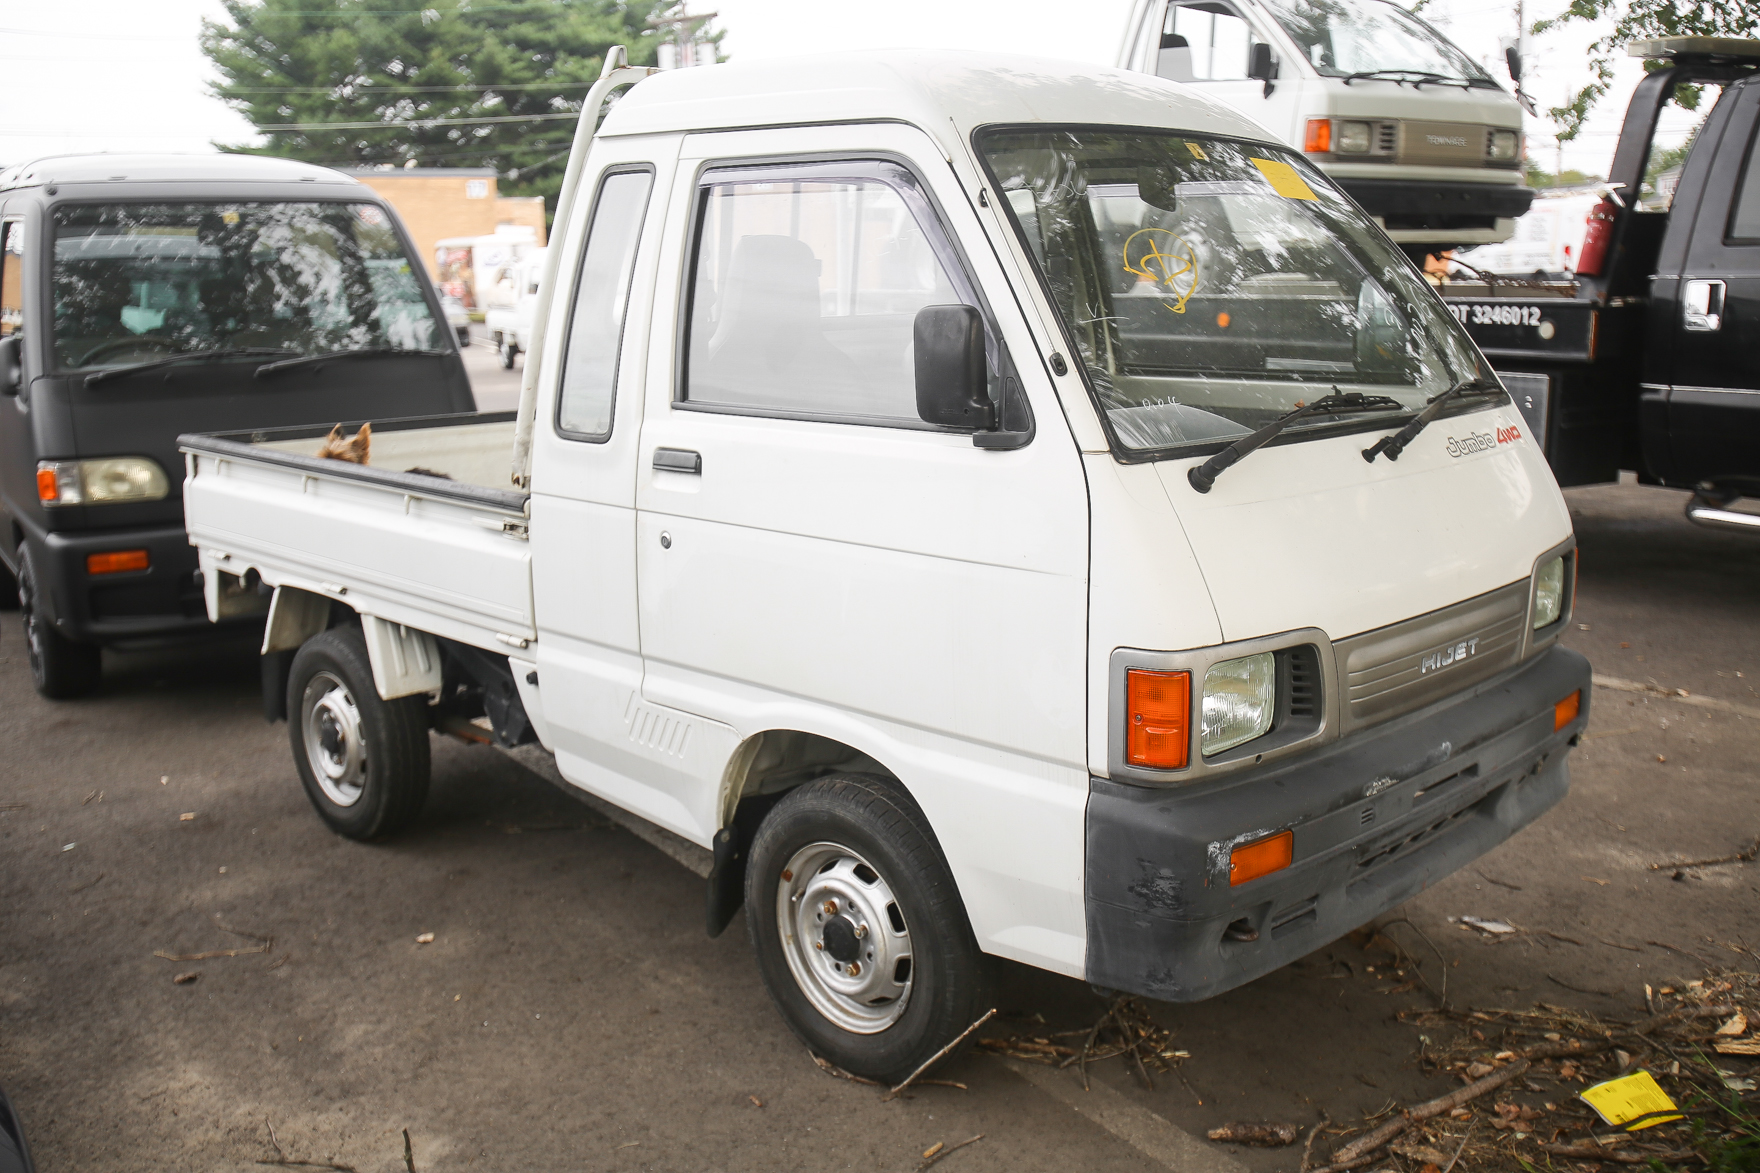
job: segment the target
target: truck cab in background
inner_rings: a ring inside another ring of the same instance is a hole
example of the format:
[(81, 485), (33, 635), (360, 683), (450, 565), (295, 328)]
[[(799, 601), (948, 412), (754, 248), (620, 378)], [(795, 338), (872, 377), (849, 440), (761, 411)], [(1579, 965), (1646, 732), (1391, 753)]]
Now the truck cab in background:
[(381, 416), (429, 415), (474, 409), (471, 387), (435, 296), (392, 209), (370, 189), (334, 171), (302, 163), (241, 156), (57, 156), (0, 171), (0, 579), (16, 579), (34, 683), (49, 698), (71, 698), (97, 686), (102, 647), (198, 637), (214, 631), (208, 617), (260, 625), (269, 600), (250, 582), (217, 598), (218, 577), (201, 578), (184, 529), (178, 433), (195, 428), (260, 428)]
[(1135, 0), (1116, 65), (1187, 84), (1243, 113), (1313, 162), (1364, 208), (1415, 261), (1430, 253), (1507, 240), (1535, 194), (1522, 183), (1521, 107), (1516, 98), (1431, 25), (1385, 0)]

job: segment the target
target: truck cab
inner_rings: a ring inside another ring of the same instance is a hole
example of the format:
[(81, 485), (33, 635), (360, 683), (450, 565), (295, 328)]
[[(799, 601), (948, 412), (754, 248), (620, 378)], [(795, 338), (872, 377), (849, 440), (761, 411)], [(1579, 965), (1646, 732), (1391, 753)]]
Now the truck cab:
[[(184, 533), (177, 434), (196, 427), (260, 428), (381, 414), (411, 415), (473, 410), (474, 400), (455, 345), (394, 211), (369, 189), (336, 171), (260, 157), (58, 156), (0, 171), (0, 575), (16, 580), (36, 686), (51, 698), (76, 697), (98, 684), (101, 648), (203, 636), (212, 631), (195, 554)], [(227, 601), (227, 617), (258, 624), (268, 603), (252, 588)]]
[(1473, 60), (1424, 20), (1385, 0), (1135, 0), (1118, 56), (1118, 65), (1193, 86), (1240, 111), (1304, 154), (1374, 217), (1415, 259), (1454, 248), (1507, 240), (1534, 196), (1520, 176), (1523, 153), (1520, 104)]

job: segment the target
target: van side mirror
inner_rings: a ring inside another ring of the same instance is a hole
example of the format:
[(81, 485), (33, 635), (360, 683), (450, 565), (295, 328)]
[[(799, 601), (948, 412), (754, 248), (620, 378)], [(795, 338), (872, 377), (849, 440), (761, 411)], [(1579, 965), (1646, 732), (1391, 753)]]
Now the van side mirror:
[(1256, 41), (1251, 48), (1248, 72), (1248, 77), (1253, 80), (1272, 81), (1277, 75), (1276, 68), (1270, 44)]
[(985, 337), (980, 310), (969, 305), (934, 305), (921, 308), (914, 318), (913, 337), (916, 400), (919, 417), (929, 423), (947, 427), (987, 430), (997, 427), (997, 410), (987, 393)]
[(1513, 81), (1518, 83), (1522, 80), (1523, 66), (1522, 57), (1518, 49), (1513, 46), (1505, 48), (1505, 59), (1509, 75)]
[(0, 394), (7, 396), (16, 396), (20, 394), (23, 382), (22, 351), (23, 334), (15, 333), (0, 339)]

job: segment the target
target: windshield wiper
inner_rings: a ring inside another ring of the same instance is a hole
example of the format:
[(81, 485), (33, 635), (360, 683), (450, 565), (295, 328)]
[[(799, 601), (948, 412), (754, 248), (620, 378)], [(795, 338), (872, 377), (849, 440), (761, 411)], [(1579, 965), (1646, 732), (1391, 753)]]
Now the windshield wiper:
[(1453, 77), (1425, 70), (1388, 68), (1356, 72), (1344, 76), (1342, 80), (1347, 86), (1356, 79), (1389, 80), (1401, 85), (1410, 80), (1415, 89), (1425, 84), (1459, 85), (1471, 89), (1471, 80), (1464, 78)]
[(282, 372), (333, 360), (396, 355), (409, 356), (444, 357), (448, 352), (438, 350), (385, 347), (375, 347), (342, 350), (285, 359), (259, 366), (254, 373), (255, 377), (260, 378)]
[(1390, 461), (1396, 461), (1405, 448), (1441, 411), (1457, 395), (1470, 390), (1481, 390), (1489, 392), (1501, 392), (1503, 387), (1493, 382), (1482, 382), (1476, 376), (1457, 384), (1428, 402), (1427, 406), (1410, 422), (1393, 435), (1384, 437), (1373, 446), (1362, 451), (1365, 461), (1372, 463), (1377, 455), (1384, 453)]
[(219, 358), (251, 356), (278, 355), (286, 352), (275, 348), (247, 347), (185, 352), (166, 357), (109, 369), (86, 376), (85, 383), (87, 387), (109, 380), (185, 362), (205, 361)]
[(1374, 411), (1403, 409), (1405, 405), (1388, 396), (1338, 392), (1335, 386), (1332, 393), (1287, 413), (1248, 436), (1217, 453), (1202, 464), (1188, 470), (1188, 480), (1199, 493), (1208, 493), (1220, 473), (1274, 438), (1290, 425), (1307, 416), (1318, 414), (1357, 411)]

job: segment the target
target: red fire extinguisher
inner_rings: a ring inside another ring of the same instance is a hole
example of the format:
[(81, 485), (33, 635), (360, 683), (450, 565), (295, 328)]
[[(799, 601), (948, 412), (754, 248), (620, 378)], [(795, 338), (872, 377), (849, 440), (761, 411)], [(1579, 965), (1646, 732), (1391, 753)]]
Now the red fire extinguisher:
[(1579, 256), (1576, 272), (1580, 276), (1601, 276), (1616, 219), (1621, 208), (1611, 195), (1604, 197), (1587, 218), (1587, 225)]

